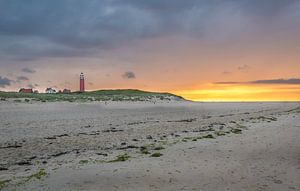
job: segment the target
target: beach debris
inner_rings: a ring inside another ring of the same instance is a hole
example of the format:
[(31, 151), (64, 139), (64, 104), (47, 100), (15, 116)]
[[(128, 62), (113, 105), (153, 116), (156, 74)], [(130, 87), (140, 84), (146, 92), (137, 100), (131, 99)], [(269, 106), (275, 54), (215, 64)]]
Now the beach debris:
[(154, 138), (150, 135), (147, 135), (146, 139), (152, 139)]
[(150, 154), (150, 153), (147, 148), (146, 146), (141, 146), (140, 148), (140, 152), (143, 154)]
[(54, 157), (58, 157), (62, 155), (68, 154), (69, 152), (70, 151), (67, 151), (63, 152), (59, 152), (50, 156)]
[(207, 128), (204, 129), (200, 128), (197, 130), (193, 130), (193, 132), (202, 132), (213, 131), (215, 130), (211, 127)]
[(129, 149), (133, 149), (140, 148), (138, 146), (130, 145), (129, 145), (125, 147), (120, 147), (116, 149), (119, 150), (124, 150)]
[(118, 155), (116, 159), (108, 161), (107, 160), (108, 163), (117, 162), (122, 162), (126, 161), (131, 157), (129, 155), (125, 153), (126, 154), (120, 155)]
[(21, 148), (22, 146), (23, 145), (16, 144), (15, 145), (11, 145), (0, 147), (0, 149), (14, 148)]
[(108, 129), (106, 130), (101, 131), (104, 133), (113, 132), (121, 132), (125, 130), (119, 129)]
[(29, 161), (20, 161), (15, 164), (22, 166), (32, 165), (33, 164)]
[(80, 135), (87, 135), (89, 134), (85, 132), (81, 132), (77, 134), (77, 136)]
[(215, 137), (211, 134), (207, 134), (209, 135), (202, 136), (202, 138), (207, 138), (214, 139)]
[(158, 152), (151, 154), (150, 157), (159, 157), (163, 155), (164, 154), (162, 154)]
[(242, 130), (240, 129), (234, 128), (236, 129), (231, 129), (231, 132), (235, 134), (241, 134), (242, 132)]
[(227, 117), (235, 115), (233, 114), (228, 114), (224, 115), (219, 115), (219, 117)]
[(87, 160), (80, 160), (79, 163), (81, 165), (87, 164), (89, 161)]
[(88, 134), (89, 135), (100, 135), (100, 131), (94, 131)]
[(70, 136), (67, 134), (62, 134), (60, 135), (55, 135), (48, 137), (43, 138), (45, 139), (52, 140), (58, 138), (56, 137), (61, 137)]
[(46, 139), (51, 140), (56, 139), (56, 136), (51, 136), (53, 137), (47, 137), (43, 138)]
[(197, 120), (196, 118), (190, 118), (192, 119), (188, 119), (176, 120), (171, 120), (166, 122), (189, 122), (187, 123), (193, 122)]
[(9, 169), (5, 167), (0, 167), (0, 171), (5, 171)]
[(37, 156), (32, 156), (27, 158), (29, 159), (27, 160), (32, 160), (37, 158)]
[(218, 131), (214, 133), (218, 136), (222, 136), (226, 135), (226, 133), (222, 131)]
[(134, 122), (126, 124), (128, 125), (128, 126), (141, 124), (145, 124), (146, 122), (141, 121), (139, 122)]
[(161, 150), (165, 149), (165, 148), (161, 146), (156, 146), (158, 147), (153, 148), (153, 150)]
[(63, 134), (59, 135), (56, 135), (56, 137), (61, 137), (70, 136), (67, 134)]
[(107, 153), (103, 153), (99, 152), (101, 153), (95, 153), (98, 155), (104, 156), (108, 156), (108, 154)]

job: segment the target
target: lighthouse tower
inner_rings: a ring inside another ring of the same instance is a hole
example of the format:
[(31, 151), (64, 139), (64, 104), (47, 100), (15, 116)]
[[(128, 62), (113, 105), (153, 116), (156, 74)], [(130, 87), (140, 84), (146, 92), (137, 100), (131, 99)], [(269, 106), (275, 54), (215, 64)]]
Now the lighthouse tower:
[(84, 77), (83, 73), (81, 71), (80, 78), (80, 92), (84, 92), (85, 90)]

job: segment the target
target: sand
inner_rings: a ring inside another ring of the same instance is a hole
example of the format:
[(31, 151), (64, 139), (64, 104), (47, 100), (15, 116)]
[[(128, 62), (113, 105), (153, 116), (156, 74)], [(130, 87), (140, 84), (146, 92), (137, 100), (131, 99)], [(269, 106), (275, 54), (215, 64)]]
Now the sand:
[[(167, 102), (156, 103), (144, 102), (115, 102), (67, 103), (63, 102), (49, 103), (15, 103), (6, 101), (0, 103), (0, 170), (0, 189), (6, 190), (185, 190), (300, 190), (300, 122), (300, 103), (217, 103)], [(111, 162), (121, 155), (130, 157), (125, 161)], [(150, 157), (154, 153), (162, 153), (161, 157)], [(143, 154), (145, 148), (150, 154)]]

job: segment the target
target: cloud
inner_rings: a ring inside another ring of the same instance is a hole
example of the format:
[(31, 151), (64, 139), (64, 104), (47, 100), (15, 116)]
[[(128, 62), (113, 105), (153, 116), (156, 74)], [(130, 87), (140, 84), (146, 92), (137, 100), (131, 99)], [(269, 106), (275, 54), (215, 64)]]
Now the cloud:
[(221, 82), (215, 82), (212, 84), (225, 84), (223, 85), (230, 84), (300, 84), (300, 78), (292, 78), (288, 79), (275, 79), (263, 80), (259, 80), (244, 82), (227, 81)]
[[(260, 21), (273, 20), (279, 22), (278, 17), (285, 12), (287, 7), (293, 6), (298, 1), (294, 0), (250, 0), (229, 1), (195, 0), (184, 1), (180, 0), (105, 0), (98, 1), (66, 0), (55, 0), (47, 1), (31, 0), (21, 1), (12, 0), (8, 1), (0, 1), (0, 56), (6, 59), (18, 61), (29, 61), (44, 57), (68, 57), (85, 56), (98, 53), (103, 50), (107, 50), (121, 46), (137, 40), (142, 40), (171, 34), (190, 35), (199, 38), (212, 33), (214, 38), (221, 37), (225, 34), (222, 29), (219, 34), (214, 26), (218, 24), (227, 28), (226, 34), (233, 34), (230, 32), (240, 32), (248, 29), (243, 23), (252, 21), (255, 25)], [(250, 29), (254, 25), (249, 25)]]
[(240, 66), (239, 65), (238, 70), (245, 70), (250, 68), (251, 67), (245, 64)]
[(276, 79), (264, 80), (260, 80), (252, 81), (249, 83), (260, 84), (300, 84), (300, 78), (292, 78), (290, 79)]
[(12, 80), (9, 79), (5, 77), (0, 76), (0, 87), (5, 88), (6, 86), (10, 86), (12, 81)]
[(29, 79), (28, 77), (24, 76), (18, 76), (17, 78), (17, 82), (26, 81), (30, 80)]
[(29, 73), (35, 73), (36, 71), (34, 69), (26, 68), (22, 68), (22, 72)]
[(227, 75), (232, 73), (228, 71), (223, 71), (222, 74)]
[(223, 82), (214, 82), (214, 84), (238, 84), (242, 83), (240, 82), (227, 81)]
[(135, 79), (136, 77), (134, 72), (128, 71), (129, 72), (126, 72), (121, 76), (125, 79)]
[(35, 85), (29, 84), (26, 86), (29, 88), (35, 88)]

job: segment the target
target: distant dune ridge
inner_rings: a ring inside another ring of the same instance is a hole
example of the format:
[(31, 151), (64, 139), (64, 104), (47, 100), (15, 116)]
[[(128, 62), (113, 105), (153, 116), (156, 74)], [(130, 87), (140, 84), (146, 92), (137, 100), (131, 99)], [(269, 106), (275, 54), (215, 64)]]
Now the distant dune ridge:
[[(85, 92), (75, 92), (67, 94), (54, 94), (36, 93), (38, 94), (30, 93), (6, 92), (0, 92), (0, 96), (1, 100), (5, 100), (9, 98), (16, 98), (19, 102), (23, 100), (18, 98), (28, 98), (24, 101), (31, 101), (29, 100), (46, 102), (51, 101), (67, 101), (71, 102), (78, 101), (181, 101), (186, 100), (182, 97), (169, 93), (165, 93), (151, 92), (133, 89), (118, 89), (116, 90), (100, 90)], [(30, 98), (30, 100), (27, 99)]]

